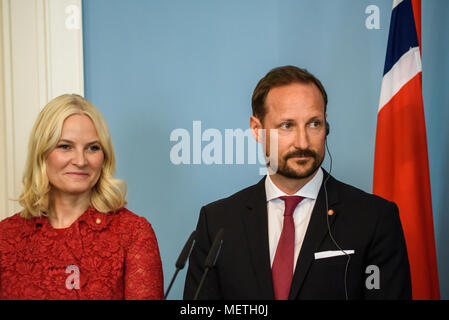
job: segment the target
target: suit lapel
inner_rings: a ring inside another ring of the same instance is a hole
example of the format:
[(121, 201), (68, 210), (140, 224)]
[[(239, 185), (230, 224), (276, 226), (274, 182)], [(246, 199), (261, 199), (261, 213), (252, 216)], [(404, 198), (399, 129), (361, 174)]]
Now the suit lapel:
[[(326, 197), (323, 186), (322, 184), (317, 198), (306, 233), (298, 258), (292, 282), (289, 299), (295, 299), (298, 294), (306, 276), (311, 264), (314, 259), (314, 253), (317, 252), (321, 243), (328, 233), (326, 202)], [(333, 209), (338, 202), (338, 196), (337, 191), (334, 185), (334, 180), (331, 176), (326, 185), (329, 204), (329, 209)], [(329, 226), (332, 227), (332, 225), (335, 220), (336, 214), (328, 217), (329, 219)], [(323, 181), (324, 182), (328, 174), (324, 170)]]
[(274, 299), (271, 271), (269, 252), (268, 227), (268, 222), (266, 198), (265, 187), (265, 177), (256, 185), (254, 191), (247, 204), (247, 211), (243, 216), (243, 220), (247, 237), (252, 265), (257, 278), (260, 290), (257, 296), (261, 299)]

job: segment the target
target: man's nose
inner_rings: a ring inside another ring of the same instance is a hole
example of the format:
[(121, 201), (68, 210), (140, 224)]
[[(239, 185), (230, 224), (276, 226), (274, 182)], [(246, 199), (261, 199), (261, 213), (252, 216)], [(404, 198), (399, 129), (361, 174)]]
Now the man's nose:
[(307, 131), (303, 128), (299, 128), (296, 130), (295, 145), (296, 148), (304, 150), (309, 148), (309, 138), (307, 134)]

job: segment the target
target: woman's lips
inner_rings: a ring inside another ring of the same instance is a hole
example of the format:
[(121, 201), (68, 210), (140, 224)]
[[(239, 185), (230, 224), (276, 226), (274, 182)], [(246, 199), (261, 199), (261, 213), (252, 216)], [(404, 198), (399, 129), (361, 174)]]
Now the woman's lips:
[(88, 176), (88, 175), (87, 173), (77, 172), (68, 172), (67, 174), (71, 175), (80, 176)]

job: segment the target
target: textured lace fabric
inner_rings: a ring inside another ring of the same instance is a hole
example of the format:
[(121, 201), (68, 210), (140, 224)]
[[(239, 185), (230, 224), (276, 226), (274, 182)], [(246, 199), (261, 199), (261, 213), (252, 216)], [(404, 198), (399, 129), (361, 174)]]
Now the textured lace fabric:
[(124, 208), (112, 213), (102, 213), (90, 207), (68, 229), (54, 229), (46, 217), (30, 219), (25, 219), (16, 214), (0, 222), (0, 299), (163, 299), (163, 274), (159, 250), (155, 234), (147, 220)]

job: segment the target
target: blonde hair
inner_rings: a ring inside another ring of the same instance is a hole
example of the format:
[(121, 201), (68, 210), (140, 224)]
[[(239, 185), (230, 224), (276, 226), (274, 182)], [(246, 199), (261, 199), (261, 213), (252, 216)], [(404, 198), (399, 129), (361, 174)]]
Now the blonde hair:
[(115, 211), (126, 205), (126, 185), (124, 181), (113, 178), (115, 167), (115, 156), (112, 142), (106, 122), (100, 112), (87, 99), (75, 94), (66, 94), (55, 98), (48, 103), (39, 114), (30, 135), (26, 166), (23, 178), (23, 190), (18, 200), (24, 209), (21, 213), (22, 218), (28, 218), (47, 216), (50, 208), (50, 193), (51, 189), (46, 170), (46, 160), (49, 154), (56, 146), (60, 138), (65, 119), (74, 114), (85, 114), (93, 121), (104, 156), (103, 167), (99, 178), (92, 190), (90, 204), (101, 212), (108, 212)]

